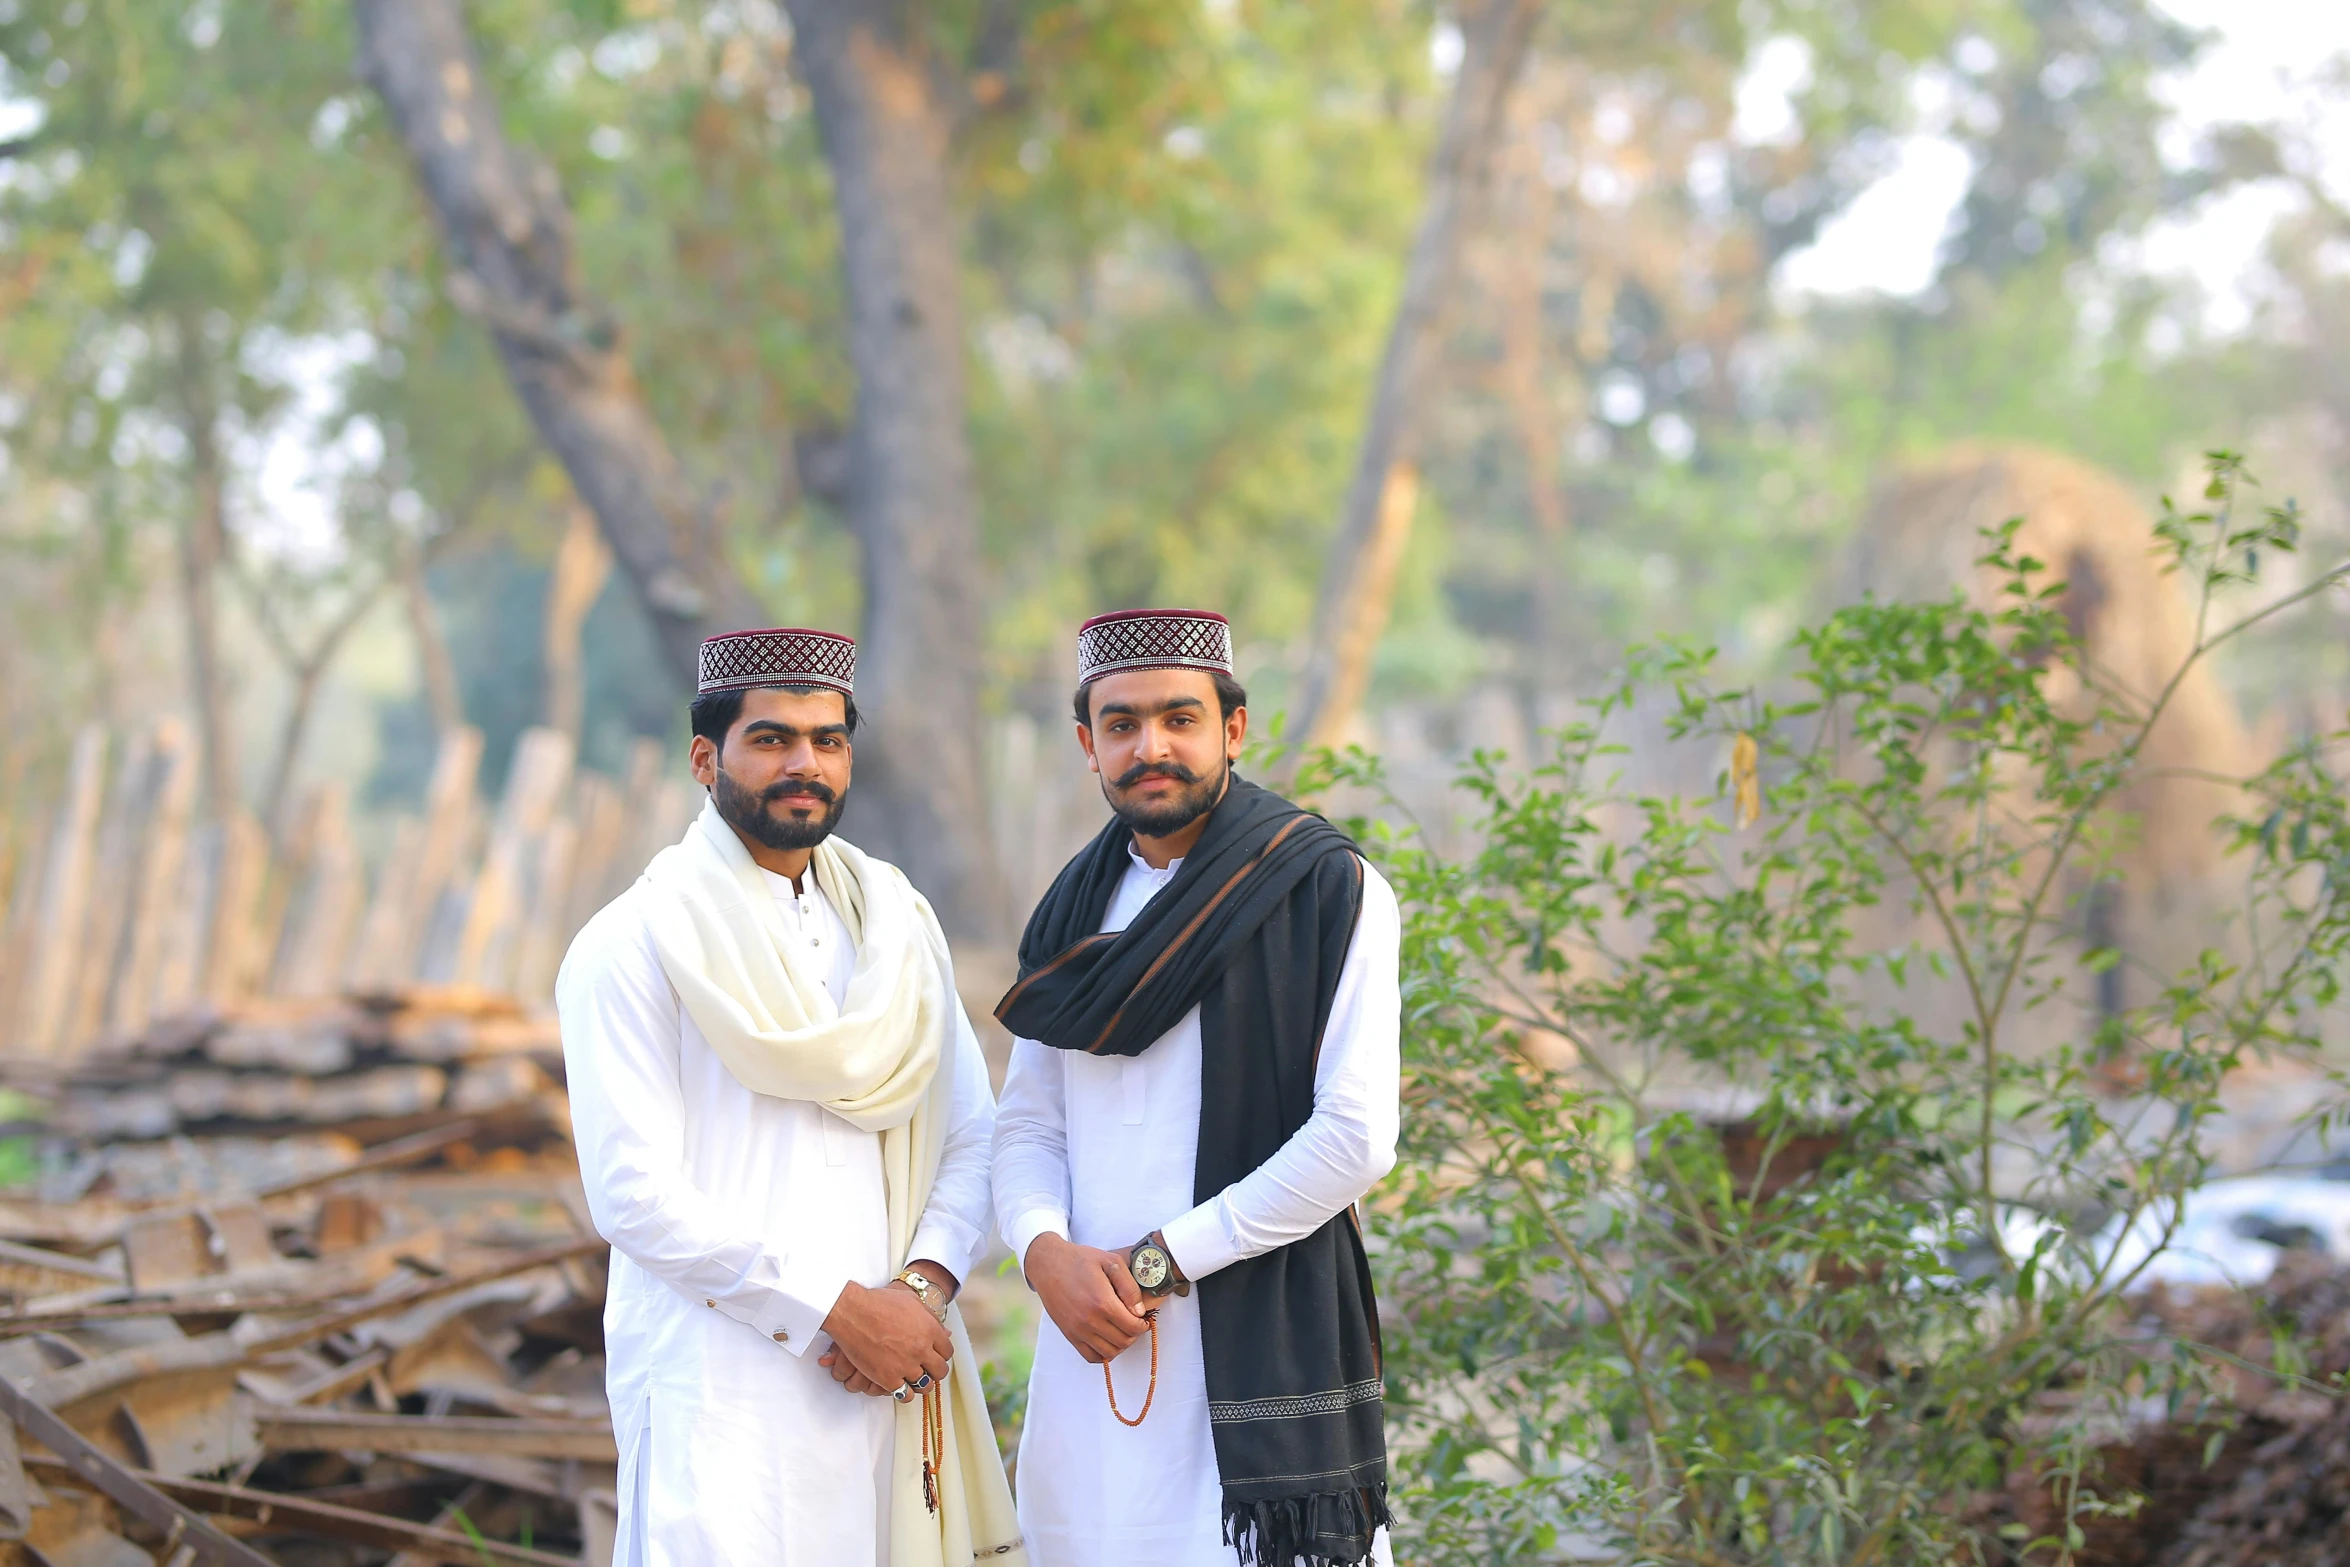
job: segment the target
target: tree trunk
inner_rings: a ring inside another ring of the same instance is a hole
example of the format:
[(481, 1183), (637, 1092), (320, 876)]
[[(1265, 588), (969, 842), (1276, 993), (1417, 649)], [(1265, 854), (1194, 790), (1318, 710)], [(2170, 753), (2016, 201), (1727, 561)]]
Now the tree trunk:
[[(964, 420), (959, 265), (947, 180), (945, 116), (900, 27), (883, 25), (848, 0), (810, 0), (792, 7), (798, 47), (834, 177), (858, 396), (849, 510), (863, 549), (865, 610), (859, 661), (860, 709), (868, 718), (851, 821), (861, 840), (905, 868), (956, 937), (998, 939), (1004, 923), (984, 800), (979, 700), (981, 635), (976, 506)], [(690, 673), (698, 639), (712, 631), (762, 623), (758, 606), (725, 562), (710, 512), (683, 477), (617, 345), (617, 333), (578, 286), (567, 211), (549, 171), (525, 160), (506, 138), (484, 88), (458, 0), (355, 0), (362, 73), (380, 94), (411, 155), (446, 242), (452, 299), (491, 328), (516, 391), (597, 518), (679, 670)]]
[(575, 504), (551, 571), (545, 604), (542, 643), (545, 687), (544, 724), (578, 743), (584, 719), (584, 624), (608, 580), (612, 556), (597, 532), (592, 513)]
[(490, 329), (516, 393), (601, 526), (644, 604), (674, 672), (690, 683), (700, 639), (715, 631), (763, 624), (764, 614), (725, 559), (714, 517), (658, 429), (613, 326), (580, 285), (569, 214), (551, 169), (526, 157), (506, 138), (466, 29), (460, 0), (354, 0), (361, 75), (376, 89), (413, 162), (444, 239), (450, 298)]
[[(1508, 99), (1525, 59), (1541, 0), (1484, 0), (1462, 16), (1464, 48), (1430, 172), (1427, 197), (1374, 390), (1356, 467), (1317, 598), (1311, 641), (1289, 732), (1310, 744), (1331, 744), (1352, 716), (1336, 700), (1345, 685), (1361, 690), (1369, 655), (1385, 628), (1390, 599), (1369, 592), (1381, 541), (1380, 525), (1395, 466), (1412, 460), (1419, 414), (1428, 391), (1439, 345), (1438, 328), (1457, 270), (1462, 237), (1472, 222), (1490, 172), (1491, 151), (1505, 122)], [(1350, 647), (1365, 662), (1350, 674), (1340, 663)]]
[(225, 819), (239, 807), (239, 794), (218, 628), (218, 577), (226, 551), (225, 502), (226, 477), (219, 453), (217, 403), (197, 323), (183, 320), (180, 327), (181, 413), (191, 456), (189, 512), (179, 537), (178, 564), (179, 588), (188, 647), (188, 674), (196, 717), (208, 808), (214, 819)]
[(454, 664), (440, 619), (431, 598), (425, 574), (423, 552), (419, 549), (405, 549), (399, 554), (398, 567), (404, 612), (409, 624), (421, 678), (437, 737), (444, 738), (464, 724), (464, 712)]
[(1365, 548), (1356, 582), (1355, 611), (1340, 622), (1330, 664), (1332, 680), (1320, 709), (1320, 724), (1299, 737), (1306, 745), (1335, 747), (1345, 743), (1347, 725), (1367, 690), (1379, 639), (1389, 618), (1404, 550), (1408, 544), (1419, 491), (1418, 469), (1408, 460), (1389, 465), (1375, 528)]
[(946, 112), (903, 7), (850, 0), (791, 0), (797, 65), (809, 87), (832, 178), (840, 226), (851, 360), (859, 380), (850, 461), (850, 514), (862, 546), (865, 605), (858, 670), (860, 706), (871, 722), (859, 745), (857, 796), (873, 814), (851, 807), (858, 829), (930, 898), (950, 935), (1000, 940), (1006, 921), (989, 824), (981, 733), (983, 621), (975, 486), (967, 438), (959, 254), (948, 180)]
[(1525, 459), (1529, 506), (1535, 525), (1531, 579), (1533, 588), (1532, 683), (1537, 689), (1554, 689), (1564, 683), (1566, 650), (1562, 558), (1570, 523), (1559, 459), (1559, 427), (1545, 387), (1542, 279), (1555, 203), (1530, 144), (1517, 180), (1524, 202), (1515, 233), (1503, 249), (1498, 303), (1501, 326), (1500, 384)]

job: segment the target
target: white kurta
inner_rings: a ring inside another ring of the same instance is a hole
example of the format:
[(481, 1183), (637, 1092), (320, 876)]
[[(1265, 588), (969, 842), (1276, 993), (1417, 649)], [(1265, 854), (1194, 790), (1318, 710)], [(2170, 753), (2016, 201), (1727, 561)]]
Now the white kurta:
[[(1362, 1196), (1393, 1165), (1399, 1113), (1399, 909), (1392, 889), (1366, 865), (1362, 907), (1321, 1045), (1310, 1120), (1265, 1164), (1206, 1203), (1193, 1205), (1203, 1055), (1198, 1008), (1135, 1057), (1100, 1058), (1016, 1040), (996, 1126), (994, 1173), (998, 1226), (1018, 1258), (1046, 1231), (1089, 1246), (1119, 1250), (1160, 1229), (1179, 1267), (1193, 1280), (1309, 1235)], [(1158, 1396), (1142, 1426), (1128, 1429), (1110, 1415), (1100, 1368), (1085, 1362), (1046, 1315), (1040, 1323), (1017, 1476), (1019, 1518), (1035, 1567), (1229, 1567), (1234, 1553), (1222, 1540), (1220, 1483), (1209, 1425), (1196, 1293), (1160, 1302)], [(1101, 927), (1121, 931), (1182, 864), (1155, 871), (1135, 855)], [(1139, 1411), (1150, 1376), (1147, 1335), (1112, 1364), (1122, 1411)], [(1389, 1560), (1384, 1536), (1376, 1560)]]
[[(620, 1452), (618, 1567), (835, 1567), (885, 1561), (896, 1406), (889, 1399), (846, 1392), (817, 1360), (829, 1340), (819, 1329), (847, 1281), (880, 1287), (897, 1271), (887, 1249), (880, 1139), (812, 1104), (746, 1090), (709, 1046), (673, 991), (654, 949), (640, 886), (603, 909), (575, 938), (556, 983), (574, 1131), (590, 1212), (613, 1251), (605, 1326), (610, 1400)], [(958, 1004), (953, 1112), (933, 1190), (910, 1252), (964, 1278), (989, 1234), (988, 1155), (994, 1110), (984, 1059)], [(764, 872), (792, 938), (817, 949), (835, 1002), (843, 997), (855, 963), (849, 932), (811, 875), (798, 895), (788, 878)]]

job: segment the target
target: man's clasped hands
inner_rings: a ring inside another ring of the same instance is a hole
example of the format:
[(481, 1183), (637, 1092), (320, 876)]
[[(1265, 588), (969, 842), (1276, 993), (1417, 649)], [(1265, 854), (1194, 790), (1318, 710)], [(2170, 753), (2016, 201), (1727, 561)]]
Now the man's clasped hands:
[[(885, 1396), (930, 1385), (924, 1379), (945, 1379), (953, 1350), (947, 1330), (906, 1284), (894, 1281), (877, 1289), (849, 1283), (822, 1325), (834, 1343), (818, 1360), (851, 1392)], [(1027, 1279), (1056, 1325), (1087, 1362), (1098, 1364), (1114, 1359), (1149, 1330), (1149, 1308), (1121, 1253), (1078, 1245), (1048, 1231), (1031, 1245), (1026, 1262)], [(944, 1269), (926, 1261), (913, 1264), (949, 1300), (959, 1285)]]

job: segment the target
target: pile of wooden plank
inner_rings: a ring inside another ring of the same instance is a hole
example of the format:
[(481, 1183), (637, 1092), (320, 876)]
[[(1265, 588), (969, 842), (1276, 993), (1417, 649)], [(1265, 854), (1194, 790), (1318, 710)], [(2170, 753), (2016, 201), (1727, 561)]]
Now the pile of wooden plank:
[(67, 1064), (0, 1058), (0, 1080), (49, 1103), (44, 1132), (99, 1150), (110, 1144), (190, 1134), (217, 1137), (331, 1131), (364, 1144), (420, 1132), (462, 1117), (493, 1126), (506, 1141), (535, 1146), (567, 1129), (559, 1038), (551, 1012), (470, 987), (420, 987), (341, 1000), (254, 1001), (226, 1013), (208, 1010), (168, 1019), (127, 1040), (93, 1049)]
[(573, 740), (557, 730), (531, 729), (519, 738), (495, 805), (479, 796), (483, 743), (478, 731), (460, 727), (443, 736), (422, 813), (368, 825), (380, 849), (370, 876), (347, 788), (335, 781), (313, 791), (289, 823), (196, 819), (197, 751), (184, 723), (171, 717), (143, 736), (84, 732), (48, 805), (0, 816), (0, 1056), (66, 1060), (94, 1044), (139, 1037), (161, 1019), (241, 1008), (265, 998), (312, 1000), (426, 983), (471, 985), (543, 1002), (570, 935), (682, 831), (700, 798), (674, 749), (643, 740), (619, 779), (577, 767)]
[[(185, 1567), (197, 1562), (345, 1567), (609, 1562), (614, 1518), (614, 1438), (604, 1400), (601, 1313), (605, 1248), (589, 1226), (569, 1141), (559, 1038), (548, 1006), (475, 983), (415, 984), (377, 952), (334, 960), (335, 985), (233, 985), (180, 996), (170, 1011), (122, 1012), (105, 994), (75, 1015), (110, 1020), (92, 1036), (52, 1034), (66, 1048), (0, 1054), (18, 1136), (42, 1153), (34, 1185), (0, 1196), (0, 1566)], [(548, 903), (555, 868), (579, 865), (572, 840), (532, 817), (569, 758), (519, 758), (508, 800), (521, 853), (490, 852), (453, 903), (447, 879), (412, 860), (389, 862), (368, 919), (432, 884), (449, 950), (520, 951), (567, 931), (570, 912), (517, 920), (514, 909)], [(301, 922), (357, 907), (357, 899), (319, 891), (317, 869), (272, 938), (280, 954), (328, 951)], [(145, 944), (111, 926), (93, 938), (119, 962), (71, 961), (65, 991), (138, 971)], [(604, 852), (605, 869), (563, 883), (585, 898), (634, 849)], [(59, 991), (54, 962), (31, 969), (43, 995)]]
[(309, 1173), (237, 1186), (238, 1159), (213, 1160), (202, 1189), (141, 1195), (92, 1190), (66, 1201), (0, 1200), (0, 1517), (0, 1559), (110, 1567), (277, 1562), (343, 1567), (609, 1562), (616, 1453), (604, 1397), (600, 1317), (605, 1249), (588, 1224), (575, 1170), (559, 1141), (534, 1154), (494, 1129), (495, 1113), (449, 1119), (383, 1143), (328, 1148)]

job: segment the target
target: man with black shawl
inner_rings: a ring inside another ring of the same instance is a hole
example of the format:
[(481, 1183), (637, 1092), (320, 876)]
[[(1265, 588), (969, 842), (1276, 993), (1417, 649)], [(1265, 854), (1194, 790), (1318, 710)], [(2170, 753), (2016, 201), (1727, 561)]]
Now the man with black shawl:
[(1016, 1040), (999, 1112), (993, 1165), (998, 1225), (1044, 1305), (1017, 1476), (1022, 1531), (1037, 1567), (1212, 1567), (1319, 1567), (1389, 1560), (1379, 1335), (1357, 1201), (1392, 1166), (1398, 1121), (1399, 915), (1394, 894), (1332, 825), (1233, 773), (1248, 721), (1222, 616), (1150, 609), (1097, 617), (1079, 632), (1077, 736), (1115, 817), (1061, 872), (1025, 928), (1018, 981), (997, 1010)]

